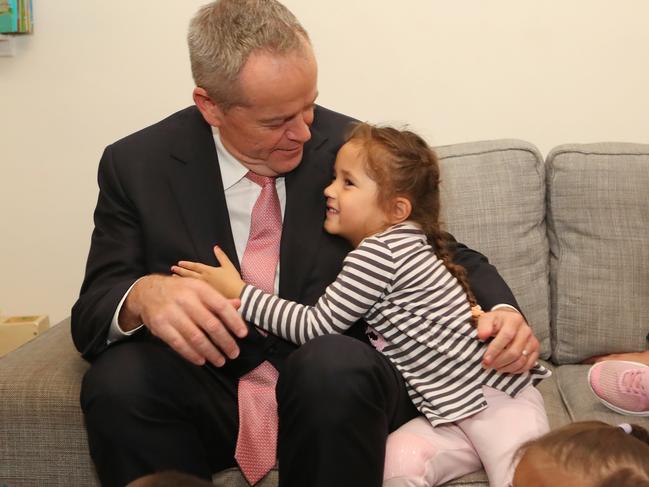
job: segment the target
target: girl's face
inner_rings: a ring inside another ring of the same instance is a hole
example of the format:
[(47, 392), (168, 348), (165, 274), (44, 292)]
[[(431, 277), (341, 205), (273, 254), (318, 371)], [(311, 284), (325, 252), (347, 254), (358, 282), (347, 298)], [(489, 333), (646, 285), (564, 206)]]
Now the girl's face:
[(390, 220), (388, 216), (378, 203), (378, 185), (366, 174), (362, 149), (359, 143), (352, 141), (343, 145), (339, 151), (334, 165), (334, 178), (332, 182), (325, 190), (327, 208), (324, 229), (331, 234), (339, 235), (346, 239), (356, 248), (364, 238), (390, 227)]

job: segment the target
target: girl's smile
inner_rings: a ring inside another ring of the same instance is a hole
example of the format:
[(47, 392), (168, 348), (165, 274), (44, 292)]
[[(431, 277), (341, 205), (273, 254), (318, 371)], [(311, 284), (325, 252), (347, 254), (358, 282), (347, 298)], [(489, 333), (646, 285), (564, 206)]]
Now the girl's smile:
[(355, 247), (365, 238), (386, 229), (390, 226), (389, 219), (378, 203), (378, 188), (376, 182), (369, 177), (365, 170), (364, 156), (361, 145), (357, 142), (351, 141), (342, 146), (336, 159), (334, 180), (324, 191), (327, 201), (326, 219), (324, 226), (329, 233), (339, 235), (345, 238)]

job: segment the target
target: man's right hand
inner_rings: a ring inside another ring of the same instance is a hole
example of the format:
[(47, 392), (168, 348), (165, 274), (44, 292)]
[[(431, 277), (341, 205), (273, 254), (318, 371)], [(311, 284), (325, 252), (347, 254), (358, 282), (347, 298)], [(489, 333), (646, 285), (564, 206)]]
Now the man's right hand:
[(154, 335), (161, 339), (187, 360), (197, 365), (204, 365), (207, 360), (217, 367), (224, 366), (226, 358), (233, 359), (239, 355), (239, 349), (233, 336), (244, 338), (248, 332), (247, 327), (231, 302), (203, 281), (196, 279), (156, 275), (150, 275), (141, 279), (133, 286), (120, 311), (118, 321), (122, 331), (129, 331), (144, 323)]

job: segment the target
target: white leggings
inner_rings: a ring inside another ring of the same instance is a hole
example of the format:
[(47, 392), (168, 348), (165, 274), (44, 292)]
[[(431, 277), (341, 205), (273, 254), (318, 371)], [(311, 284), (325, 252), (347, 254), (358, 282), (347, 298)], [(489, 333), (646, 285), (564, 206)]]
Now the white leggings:
[(514, 457), (519, 445), (547, 433), (549, 427), (542, 397), (535, 387), (529, 386), (513, 398), (498, 390), (483, 386), (483, 391), (488, 405), (486, 409), (468, 418), (456, 422), (434, 427), (422, 416), (411, 420), (389, 435), (386, 447), (386, 456), (383, 487), (430, 487), (439, 485), (461, 476), (479, 470), (483, 465), (492, 487), (505, 487), (511, 482), (514, 471)]

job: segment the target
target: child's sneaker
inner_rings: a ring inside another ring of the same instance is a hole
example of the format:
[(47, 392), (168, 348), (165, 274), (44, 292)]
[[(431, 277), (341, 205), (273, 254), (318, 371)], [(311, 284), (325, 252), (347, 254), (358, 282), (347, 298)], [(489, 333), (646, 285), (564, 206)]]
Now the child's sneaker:
[(641, 363), (611, 360), (597, 363), (590, 368), (588, 375), (588, 380), (591, 390), (602, 403), (611, 409), (622, 414), (637, 416), (649, 416), (649, 367)]

